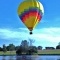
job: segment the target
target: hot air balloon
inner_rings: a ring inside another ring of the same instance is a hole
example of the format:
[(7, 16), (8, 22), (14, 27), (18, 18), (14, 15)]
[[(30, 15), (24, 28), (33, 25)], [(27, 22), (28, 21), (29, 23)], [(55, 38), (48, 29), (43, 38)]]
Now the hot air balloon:
[(18, 10), (18, 15), (21, 20), (29, 30), (30, 32), (31, 35), (32, 33), (32, 31), (39, 22), (41, 19), (44, 13), (44, 9), (42, 4), (37, 0), (25, 0), (19, 5)]

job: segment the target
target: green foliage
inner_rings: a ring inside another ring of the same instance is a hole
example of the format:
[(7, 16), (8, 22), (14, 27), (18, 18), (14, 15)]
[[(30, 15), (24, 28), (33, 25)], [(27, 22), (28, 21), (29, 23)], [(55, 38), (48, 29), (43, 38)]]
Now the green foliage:
[(18, 50), (20, 46), (16, 46), (15, 49), (16, 50)]
[(3, 52), (6, 52), (7, 50), (5, 44), (3, 44)]
[(3, 48), (0, 47), (0, 51), (3, 51)]
[(29, 44), (27, 40), (25, 40), (21, 42), (22, 51), (25, 52), (27, 51)]
[(38, 50), (42, 50), (42, 46), (38, 46)]
[(22, 53), (26, 53), (28, 49), (29, 43), (28, 44), (27, 40), (23, 40), (21, 43), (20, 47), (17, 49), (16, 53), (17, 55), (21, 55)]
[(60, 49), (60, 45), (58, 45), (57, 44), (56, 49)]
[(34, 53), (37, 53), (37, 47), (35, 46), (29, 46), (29, 42), (27, 40), (23, 40), (21, 43), (20, 47), (19, 48), (16, 52), (17, 55), (25, 54), (29, 54), (30, 55)]
[(9, 44), (9, 46), (7, 46), (7, 50), (10, 51), (11, 51), (15, 50), (15, 46), (13, 44)]
[(17, 55), (21, 55), (23, 50), (21, 45), (18, 50), (16, 52)]
[(36, 46), (30, 46), (29, 49), (28, 49), (26, 54), (33, 55), (31, 54), (37, 53), (37, 49)]
[(56, 49), (60, 49), (60, 41), (56, 47)]

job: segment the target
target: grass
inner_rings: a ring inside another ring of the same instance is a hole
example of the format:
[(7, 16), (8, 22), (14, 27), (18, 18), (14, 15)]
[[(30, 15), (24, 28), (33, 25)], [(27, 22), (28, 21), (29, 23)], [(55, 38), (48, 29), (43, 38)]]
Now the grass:
[[(58, 50), (38, 50), (38, 53), (37, 53), (33, 55), (38, 55), (36, 54), (41, 55), (60, 55), (60, 49), (56, 49)], [(8, 56), (7, 55), (13, 56), (11, 55), (16, 55), (16, 51), (8, 51), (4, 53), (5, 52), (0, 51), (0, 56), (4, 55)]]
[(4, 53), (3, 51), (0, 51), (0, 56), (3, 55), (16, 55), (16, 51), (8, 51)]
[(56, 49), (58, 50), (38, 50), (38, 55), (60, 55), (60, 49)]

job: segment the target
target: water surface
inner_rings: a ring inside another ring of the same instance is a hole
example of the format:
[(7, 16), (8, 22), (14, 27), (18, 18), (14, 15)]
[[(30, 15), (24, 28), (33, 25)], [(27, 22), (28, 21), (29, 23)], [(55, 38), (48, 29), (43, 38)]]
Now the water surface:
[(55, 55), (57, 56), (53, 56), (51, 55), (52, 56), (45, 55), (47, 56), (43, 55), (45, 56), (40, 56), (32, 55), (34, 56), (28, 55), (24, 55), (22, 56), (0, 56), (0, 60), (60, 60), (60, 56)]

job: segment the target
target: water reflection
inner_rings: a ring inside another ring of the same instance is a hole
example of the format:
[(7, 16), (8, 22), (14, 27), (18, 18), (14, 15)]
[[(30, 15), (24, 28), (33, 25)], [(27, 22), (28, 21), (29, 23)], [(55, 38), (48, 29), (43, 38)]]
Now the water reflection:
[(35, 56), (27, 55), (22, 55), (20, 56), (0, 56), (0, 60), (60, 60), (60, 56), (37, 56), (33, 55)]
[(60, 60), (60, 59), (56, 59), (59, 60)]
[(2, 60), (6, 60), (4, 55), (2, 58)]
[(39, 55), (38, 60), (60, 60), (60, 56), (40, 56)]
[(35, 57), (23, 55), (24, 56), (16, 56), (16, 60), (36, 60)]
[(14, 60), (14, 56), (9, 56), (9, 59), (7, 60)]

